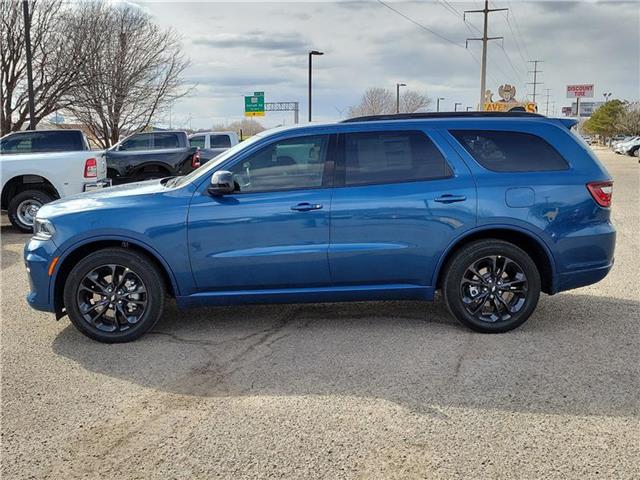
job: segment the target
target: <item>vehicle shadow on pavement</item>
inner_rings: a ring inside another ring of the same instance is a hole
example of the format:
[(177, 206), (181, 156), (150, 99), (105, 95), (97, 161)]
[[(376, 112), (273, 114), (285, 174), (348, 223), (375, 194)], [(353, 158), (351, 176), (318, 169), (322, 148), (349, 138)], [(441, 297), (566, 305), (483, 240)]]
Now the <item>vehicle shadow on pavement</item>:
[(542, 297), (537, 312), (522, 328), (504, 335), (486, 335), (470, 332), (450, 318), (443, 303), (399, 302), (221, 307), (182, 312), (169, 305), (161, 322), (140, 341), (121, 345), (105, 345), (90, 341), (70, 326), (62, 330), (53, 343), (54, 352), (75, 361), (84, 368), (114, 378), (123, 379), (160, 392), (195, 397), (264, 395), (268, 396), (305, 395), (374, 397), (392, 401), (420, 414), (435, 414), (437, 406), (496, 409), (518, 412), (536, 412), (581, 415), (637, 416), (638, 412), (639, 351), (637, 347), (640, 302), (570, 293), (551, 297)]

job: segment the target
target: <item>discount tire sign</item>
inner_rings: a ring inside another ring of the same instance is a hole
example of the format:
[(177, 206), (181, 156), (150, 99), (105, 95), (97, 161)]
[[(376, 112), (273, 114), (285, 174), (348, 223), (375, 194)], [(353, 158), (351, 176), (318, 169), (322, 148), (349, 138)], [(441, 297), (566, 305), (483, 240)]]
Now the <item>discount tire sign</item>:
[(594, 94), (594, 84), (581, 84), (579, 85), (567, 85), (567, 98), (593, 98)]

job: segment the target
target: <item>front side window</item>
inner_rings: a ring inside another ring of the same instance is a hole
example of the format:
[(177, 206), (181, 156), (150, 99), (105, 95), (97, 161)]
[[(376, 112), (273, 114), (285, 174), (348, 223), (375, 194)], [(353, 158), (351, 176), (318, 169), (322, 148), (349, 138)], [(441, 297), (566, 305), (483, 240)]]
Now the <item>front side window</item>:
[(211, 148), (227, 148), (231, 146), (231, 144), (230, 139), (228, 135), (211, 135), (210, 138), (210, 144)]
[(120, 145), (119, 150), (133, 151), (140, 150), (147, 150), (151, 148), (151, 134), (138, 134), (126, 140)]
[(568, 164), (564, 159), (552, 146), (539, 136), (527, 133), (507, 131), (478, 131), (456, 130), (450, 132), (479, 164), (490, 170), (498, 172), (524, 172), (555, 171), (568, 169)]
[(234, 176), (237, 187), (241, 193), (250, 193), (297, 189), (308, 189), (321, 187), (329, 137), (325, 135), (314, 135), (279, 141), (265, 147), (234, 165), (230, 169)]
[(197, 147), (203, 149), (205, 148), (205, 137), (202, 135), (198, 136), (190, 137), (189, 142), (191, 147)]
[(445, 178), (452, 176), (452, 171), (441, 153), (427, 135), (420, 131), (388, 131), (386, 132), (373, 132), (349, 133), (345, 135), (345, 152), (344, 181), (345, 185), (358, 185), (407, 182)]

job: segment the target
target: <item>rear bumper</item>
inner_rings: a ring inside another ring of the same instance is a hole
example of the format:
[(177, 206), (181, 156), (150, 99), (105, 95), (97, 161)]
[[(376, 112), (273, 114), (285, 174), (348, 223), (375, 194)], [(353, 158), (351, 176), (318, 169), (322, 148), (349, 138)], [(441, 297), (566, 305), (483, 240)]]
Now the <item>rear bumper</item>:
[(605, 278), (612, 268), (614, 263), (613, 261), (608, 265), (596, 268), (581, 270), (568, 273), (560, 274), (558, 280), (558, 292), (577, 288), (590, 285), (596, 283)]
[(104, 188), (110, 187), (112, 184), (112, 180), (108, 178), (100, 180), (98, 180), (94, 182), (85, 183), (83, 187), (83, 192), (92, 191)]

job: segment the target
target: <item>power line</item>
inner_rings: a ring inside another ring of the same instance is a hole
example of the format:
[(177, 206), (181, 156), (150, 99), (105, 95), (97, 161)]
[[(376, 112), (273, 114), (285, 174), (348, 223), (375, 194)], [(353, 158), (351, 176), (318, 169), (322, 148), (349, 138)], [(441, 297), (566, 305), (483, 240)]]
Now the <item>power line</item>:
[(524, 37), (521, 32), (513, 6), (511, 4), (510, 0), (507, 0), (507, 2), (513, 18), (514, 24), (519, 35), (520, 35), (526, 56), (526, 58), (530, 58), (531, 57), (528, 50), (526, 42), (524, 41)]
[(526, 83), (522, 78), (520, 74), (516, 68), (515, 67), (512, 61), (504, 47), (504, 45), (501, 45), (501, 49), (503, 52), (509, 64), (515, 73), (518, 80), (521, 84), (525, 85)]
[(447, 42), (460, 48), (465, 48), (464, 46), (448, 38), (418, 22), (410, 17), (392, 7), (383, 1), (381, 0), (377, 0), (379, 3), (422, 29), (438, 37)]

